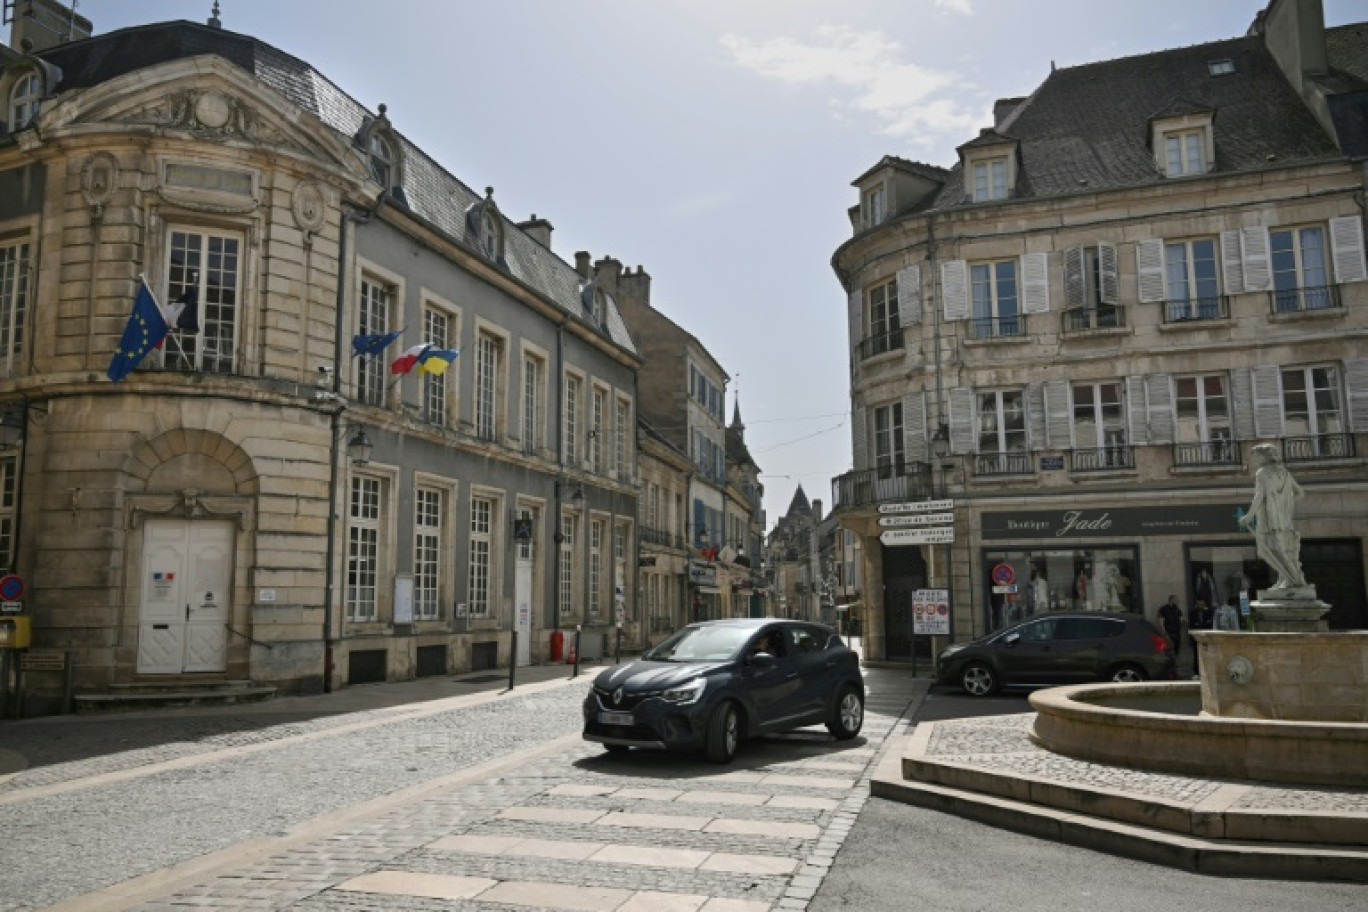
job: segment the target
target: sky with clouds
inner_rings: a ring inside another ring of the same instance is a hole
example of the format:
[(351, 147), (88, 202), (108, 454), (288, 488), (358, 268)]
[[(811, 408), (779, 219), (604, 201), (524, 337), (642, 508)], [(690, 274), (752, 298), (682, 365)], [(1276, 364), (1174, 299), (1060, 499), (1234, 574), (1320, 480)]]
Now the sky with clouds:
[[(732, 376), (751, 452), (762, 469), (769, 526), (785, 512), (797, 486), (830, 508), (831, 479), (851, 469), (845, 294), (830, 268), (831, 254), (852, 233), (846, 210), (857, 201), (850, 182), (888, 153), (949, 167), (959, 145), (990, 124), (993, 100), (1030, 94), (1056, 64), (1061, 67), (1241, 36), (1264, 4), (1258, 0), (1155, 0), (1127, 4), (1051, 0), (391, 0), (219, 0), (224, 29), (250, 34), (312, 64), (372, 111), (383, 102), (395, 126), (472, 188), (493, 187), (503, 213), (518, 221), (536, 214), (554, 224), (553, 250), (570, 264), (581, 249), (649, 272), (654, 306), (700, 339)], [(170, 19), (206, 20), (213, 0), (83, 0), (78, 7), (99, 32)], [(1362, 0), (1324, 0), (1327, 25), (1368, 19)]]

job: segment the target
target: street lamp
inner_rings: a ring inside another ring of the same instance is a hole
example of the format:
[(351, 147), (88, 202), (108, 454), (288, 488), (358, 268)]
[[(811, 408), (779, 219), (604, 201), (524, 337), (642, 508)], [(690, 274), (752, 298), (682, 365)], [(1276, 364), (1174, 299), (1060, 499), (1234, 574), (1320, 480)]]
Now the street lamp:
[(352, 436), (349, 440), (347, 446), (348, 457), (354, 466), (361, 467), (368, 465), (373, 451), (373, 446), (364, 428), (356, 427)]

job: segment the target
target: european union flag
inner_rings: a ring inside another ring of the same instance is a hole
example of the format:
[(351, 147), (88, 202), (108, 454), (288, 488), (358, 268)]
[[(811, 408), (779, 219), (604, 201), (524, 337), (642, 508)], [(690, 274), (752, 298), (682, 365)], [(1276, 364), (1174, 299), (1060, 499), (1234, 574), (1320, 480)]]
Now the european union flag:
[(145, 281), (142, 281), (134, 303), (133, 310), (108, 369), (107, 374), (111, 381), (119, 381), (131, 373), (146, 355), (163, 341), (168, 331), (166, 321)]
[(404, 330), (403, 329), (389, 333), (380, 334), (356, 335), (353, 340), (354, 356), (379, 355), (391, 344), (401, 336)]

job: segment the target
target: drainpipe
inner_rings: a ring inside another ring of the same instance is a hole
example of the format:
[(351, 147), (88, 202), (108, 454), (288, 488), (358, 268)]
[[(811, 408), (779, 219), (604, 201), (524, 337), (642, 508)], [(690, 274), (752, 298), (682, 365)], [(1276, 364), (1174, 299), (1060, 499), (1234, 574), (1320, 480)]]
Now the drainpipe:
[[(560, 569), (560, 556), (562, 517), (562, 487), (564, 475), (564, 443), (563, 416), (565, 392), (563, 388), (564, 376), (564, 331), (566, 323), (564, 319), (556, 326), (556, 383), (554, 387), (556, 392), (555, 421), (557, 477), (553, 485), (553, 514), (548, 524), (551, 529), (550, 540), (553, 548), (549, 549), (552, 567), (552, 592), (546, 626), (555, 629), (559, 629)], [(548, 381), (548, 390), (554, 388)]]

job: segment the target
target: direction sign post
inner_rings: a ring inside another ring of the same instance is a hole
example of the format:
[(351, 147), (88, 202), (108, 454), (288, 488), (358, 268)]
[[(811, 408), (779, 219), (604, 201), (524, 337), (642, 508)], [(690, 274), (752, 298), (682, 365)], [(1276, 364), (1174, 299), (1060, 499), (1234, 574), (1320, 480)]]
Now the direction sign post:
[(890, 546), (917, 544), (950, 543), (954, 541), (954, 526), (934, 526), (933, 527), (902, 529), (891, 529), (881, 532), (879, 537), (882, 544)]

